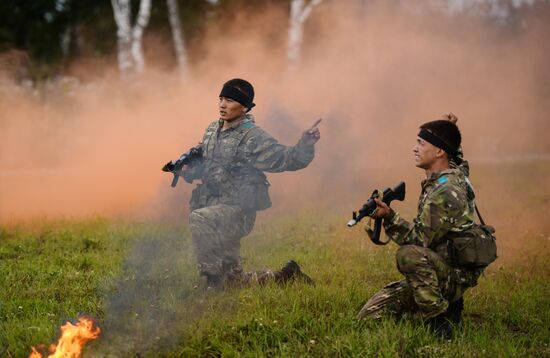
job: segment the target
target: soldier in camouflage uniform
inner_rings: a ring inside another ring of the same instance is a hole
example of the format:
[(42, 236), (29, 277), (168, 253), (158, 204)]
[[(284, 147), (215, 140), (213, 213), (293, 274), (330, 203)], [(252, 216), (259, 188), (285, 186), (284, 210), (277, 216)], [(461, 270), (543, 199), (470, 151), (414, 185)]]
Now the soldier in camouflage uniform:
[(246, 284), (254, 281), (262, 283), (272, 280), (281, 282), (299, 276), (308, 281), (312, 281), (301, 272), (299, 266), (292, 260), (280, 271), (267, 270), (255, 272), (243, 272), (240, 260), (240, 240), (250, 233), (254, 225), (257, 211), (269, 208), (271, 203), (268, 193), (269, 184), (263, 172), (272, 172), (295, 171), (306, 167), (314, 159), (314, 144), (320, 139), (319, 128), (313, 127), (305, 132), (295, 146), (285, 146), (278, 143), (273, 137), (256, 125), (253, 115), (248, 113), (253, 107), (254, 90), (249, 82), (239, 79), (234, 79), (225, 83), (221, 91), (219, 105), (220, 119), (211, 123), (207, 128), (202, 140), (203, 158), (189, 166), (183, 172), (184, 179), (190, 183), (196, 179), (202, 180), (193, 191), (190, 206), (189, 221), (200, 274), (206, 277), (208, 287), (221, 287), (225, 284)]
[(372, 218), (383, 218), (383, 225), (387, 236), (400, 246), (396, 254), (397, 269), (405, 276), (404, 280), (390, 283), (370, 299), (359, 312), (358, 318), (379, 318), (388, 314), (399, 316), (407, 311), (427, 320), (438, 335), (449, 338), (452, 332), (451, 322), (459, 323), (462, 309), (462, 296), (465, 290), (476, 285), (482, 269), (469, 269), (455, 265), (450, 254), (450, 238), (474, 226), (474, 192), (466, 176), (467, 165), (461, 166), (462, 162), (460, 149), (461, 135), (454, 121), (447, 118), (426, 123), (422, 126), (413, 150), (415, 157), (415, 165), (426, 171), (426, 179), (422, 181), (422, 189), (418, 205), (418, 214), (412, 223), (405, 220), (396, 212), (377, 198), (377, 210)]

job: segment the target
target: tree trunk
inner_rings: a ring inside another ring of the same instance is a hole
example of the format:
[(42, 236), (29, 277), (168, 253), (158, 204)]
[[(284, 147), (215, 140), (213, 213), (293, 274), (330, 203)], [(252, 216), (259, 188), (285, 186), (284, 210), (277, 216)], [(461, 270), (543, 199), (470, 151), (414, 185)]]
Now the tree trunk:
[(131, 42), (130, 5), (130, 0), (111, 0), (114, 14), (115, 21), (117, 26), (118, 61), (120, 73), (124, 75), (132, 71), (134, 64), (130, 52)]
[(117, 25), (118, 53), (118, 62), (120, 72), (124, 75), (128, 74), (132, 72), (142, 73), (145, 67), (145, 63), (142, 48), (142, 38), (144, 29), (147, 27), (149, 21), (151, 9), (151, 0), (141, 0), (136, 22), (135, 26), (132, 27), (130, 19), (131, 15), (131, 7), (130, 0), (111, 0), (114, 14), (115, 21)]
[(133, 28), (132, 32), (132, 36), (131, 53), (135, 64), (135, 68), (136, 72), (141, 73), (144, 71), (145, 66), (145, 62), (143, 53), (142, 48), (142, 38), (144, 29), (147, 27), (149, 21), (151, 10), (151, 0), (140, 0), (140, 7), (136, 22)]
[(179, 13), (179, 9), (178, 5), (177, 0), (167, 0), (169, 18), (173, 40), (179, 71), (182, 78), (185, 78), (187, 74), (187, 56), (184, 37), (183, 36), (183, 32), (180, 21)]
[(291, 69), (295, 68), (299, 60), (301, 51), (303, 34), (303, 25), (311, 13), (314, 7), (320, 4), (322, 0), (310, 0), (306, 5), (306, 0), (292, 0), (291, 3), (287, 49), (287, 57), (289, 68)]

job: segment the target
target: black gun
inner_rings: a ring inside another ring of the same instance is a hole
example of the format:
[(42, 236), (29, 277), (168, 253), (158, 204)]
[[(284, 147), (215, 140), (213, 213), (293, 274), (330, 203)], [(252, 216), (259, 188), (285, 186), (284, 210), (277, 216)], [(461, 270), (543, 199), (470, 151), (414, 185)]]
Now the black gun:
[[(373, 215), (377, 207), (377, 205), (374, 199), (377, 198), (389, 206), (392, 200), (396, 200), (403, 201), (405, 197), (405, 182), (400, 182), (395, 188), (386, 188), (381, 194), (379, 190), (375, 190), (369, 199), (358, 212), (353, 211), (352, 219), (347, 224), (348, 228), (357, 224), (364, 217)], [(384, 245), (388, 243), (388, 241), (384, 242), (380, 241), (380, 237), (382, 224), (382, 219), (375, 219), (375, 225), (371, 240), (378, 245)]]
[(196, 160), (202, 158), (203, 154), (202, 144), (192, 148), (187, 152), (183, 153), (177, 160), (171, 161), (164, 165), (162, 169), (163, 171), (173, 173), (174, 177), (171, 184), (171, 187), (176, 187), (179, 177), (182, 174), (181, 171), (185, 165), (187, 165)]

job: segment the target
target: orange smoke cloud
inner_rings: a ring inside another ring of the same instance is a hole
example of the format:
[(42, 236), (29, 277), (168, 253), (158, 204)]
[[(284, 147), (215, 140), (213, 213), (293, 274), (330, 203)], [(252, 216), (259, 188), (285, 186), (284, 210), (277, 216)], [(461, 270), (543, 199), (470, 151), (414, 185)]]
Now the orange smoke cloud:
[[(38, 216), (59, 216), (113, 215), (184, 207), (191, 187), (181, 182), (175, 191), (169, 188), (171, 178), (160, 170), (163, 164), (197, 143), (208, 123), (217, 118), (217, 98), (220, 85), (231, 77), (243, 77), (256, 85), (256, 122), (286, 144), (294, 144), (304, 130), (320, 116), (325, 119), (321, 125), (322, 138), (317, 147), (317, 156), (311, 166), (303, 171), (270, 176), (275, 206), (283, 207), (310, 200), (355, 205), (375, 187), (393, 185), (414, 170), (411, 164), (411, 149), (418, 125), (453, 110), (459, 117), (466, 155), (471, 158), (486, 158), (550, 152), (550, 146), (541, 135), (549, 130), (546, 118), (550, 112), (548, 61), (550, 57), (544, 41), (549, 25), (541, 19), (550, 12), (547, 5), (524, 15), (523, 24), (496, 25), (479, 18), (450, 18), (427, 13), (419, 14), (381, 2), (365, 9), (329, 1), (317, 8), (307, 23), (302, 61), (295, 71), (287, 72), (285, 63), (286, 13), (277, 7), (251, 18), (236, 15), (232, 24), (212, 25), (197, 51), (203, 57), (193, 66), (192, 77), (180, 82), (172, 72), (152, 70), (142, 77), (126, 81), (102, 77), (63, 93), (47, 93), (46, 100), (15, 92), (5, 84), (0, 101), (0, 221)], [(150, 68), (161, 59), (149, 54)], [(81, 66), (75, 73), (84, 73)]]

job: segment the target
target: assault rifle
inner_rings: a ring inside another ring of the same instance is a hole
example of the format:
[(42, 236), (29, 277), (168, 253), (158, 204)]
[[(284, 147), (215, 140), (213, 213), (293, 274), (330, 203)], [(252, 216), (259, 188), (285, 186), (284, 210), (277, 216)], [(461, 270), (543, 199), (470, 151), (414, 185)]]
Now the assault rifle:
[(163, 166), (162, 171), (172, 173), (174, 176), (170, 187), (176, 187), (179, 178), (182, 174), (183, 167), (198, 159), (202, 158), (203, 152), (202, 145), (199, 144), (198, 146), (192, 148), (188, 151), (184, 153), (177, 159), (169, 162)]
[[(405, 197), (405, 182), (400, 182), (395, 188), (387, 188), (382, 192), (375, 190), (371, 196), (358, 212), (353, 211), (352, 218), (347, 224), (348, 227), (352, 227), (365, 217), (373, 215), (377, 209), (377, 205), (374, 199), (378, 198), (383, 202), (389, 206), (392, 200), (396, 200), (403, 201)], [(375, 220), (374, 230), (371, 236), (371, 239), (374, 244), (381, 245), (387, 244), (389, 240), (385, 242), (380, 241), (380, 237), (382, 224), (382, 219), (380, 218)]]

